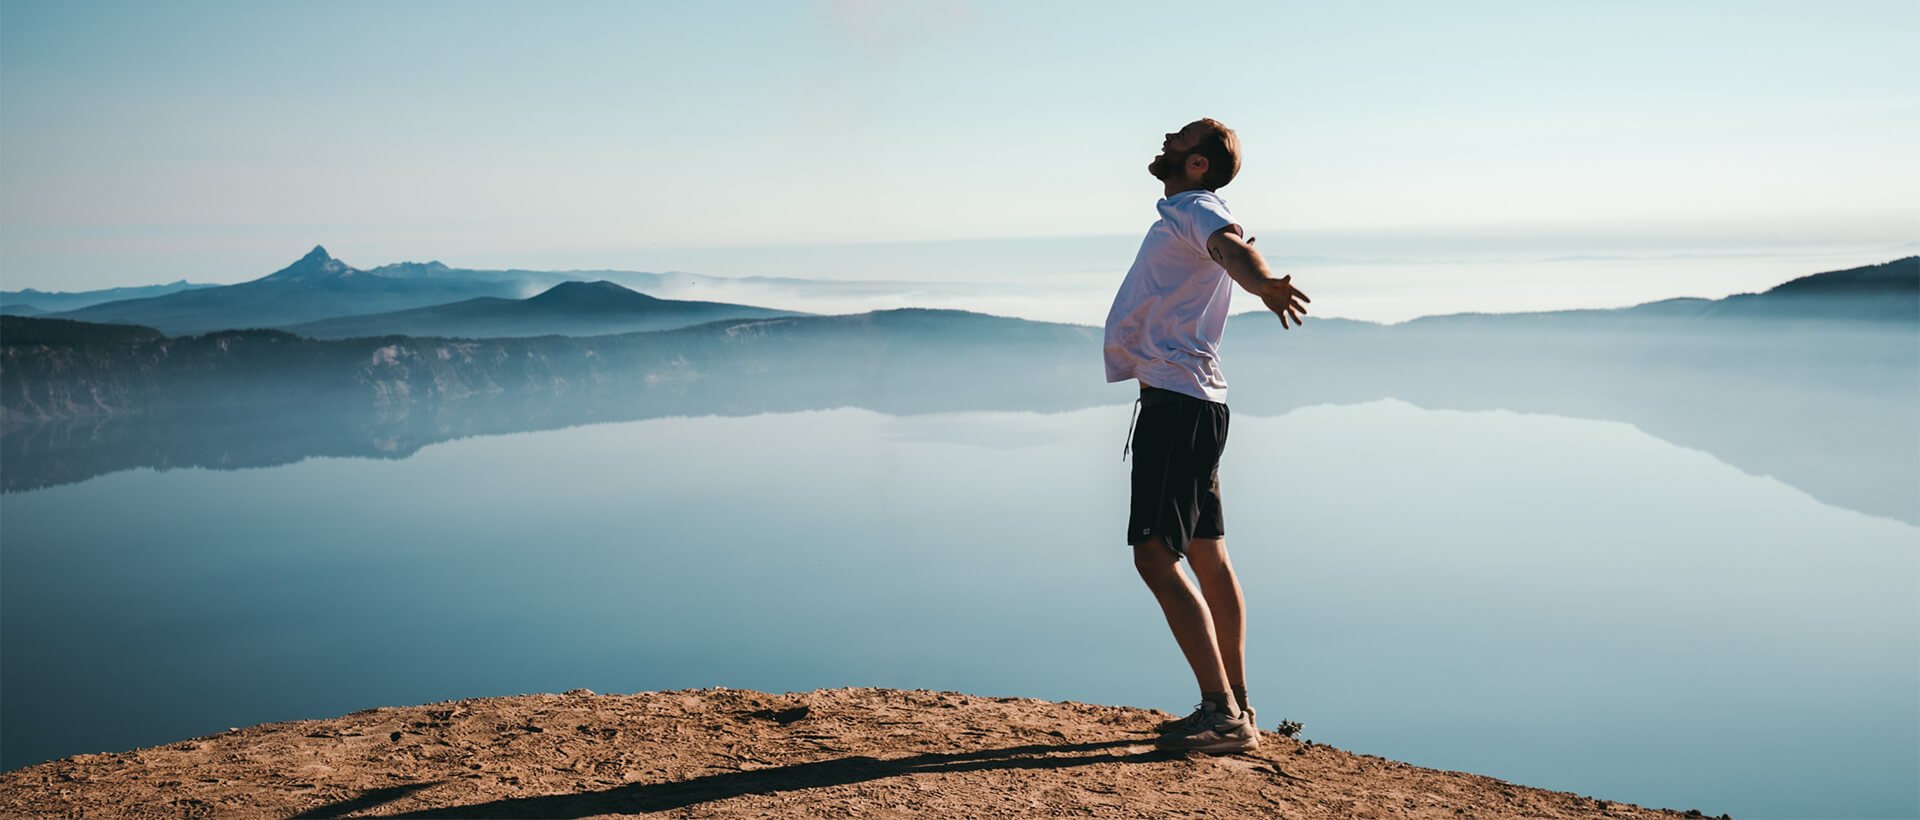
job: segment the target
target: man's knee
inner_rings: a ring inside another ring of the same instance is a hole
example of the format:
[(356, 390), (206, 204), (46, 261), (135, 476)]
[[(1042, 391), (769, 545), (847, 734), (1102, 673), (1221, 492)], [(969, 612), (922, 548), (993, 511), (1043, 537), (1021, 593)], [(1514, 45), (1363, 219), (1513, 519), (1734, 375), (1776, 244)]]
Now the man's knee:
[(1177, 574), (1180, 555), (1167, 547), (1162, 537), (1156, 535), (1146, 541), (1133, 545), (1135, 566), (1138, 572), (1150, 582)]
[(1195, 537), (1189, 542), (1188, 557), (1196, 569), (1204, 568), (1224, 568), (1229, 566), (1224, 538), (1205, 538)]

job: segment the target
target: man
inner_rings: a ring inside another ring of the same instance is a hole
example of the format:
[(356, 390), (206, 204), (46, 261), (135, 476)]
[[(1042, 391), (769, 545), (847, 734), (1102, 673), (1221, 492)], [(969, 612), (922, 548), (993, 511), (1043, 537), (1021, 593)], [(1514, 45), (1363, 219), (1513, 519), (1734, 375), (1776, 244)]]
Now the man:
[[(1157, 206), (1161, 217), (1151, 226), (1113, 304), (1106, 322), (1104, 355), (1108, 382), (1137, 379), (1141, 392), (1127, 448), (1133, 455), (1128, 539), (1139, 574), (1156, 597), (1200, 687), (1202, 700), (1190, 716), (1162, 725), (1161, 748), (1229, 752), (1257, 747), (1259, 735), (1247, 694), (1244, 667), (1244, 609), (1242, 592), (1226, 552), (1217, 468), (1227, 434), (1226, 384), (1216, 357), (1234, 282), (1261, 299), (1286, 327), (1297, 326), (1309, 299), (1284, 277), (1275, 278), (1217, 192), (1237, 175), (1241, 159), (1236, 133), (1213, 119), (1200, 119), (1165, 137), (1162, 151), (1147, 168), (1165, 187)], [(1180, 558), (1187, 558), (1201, 586), (1198, 594), (1180, 569)]]

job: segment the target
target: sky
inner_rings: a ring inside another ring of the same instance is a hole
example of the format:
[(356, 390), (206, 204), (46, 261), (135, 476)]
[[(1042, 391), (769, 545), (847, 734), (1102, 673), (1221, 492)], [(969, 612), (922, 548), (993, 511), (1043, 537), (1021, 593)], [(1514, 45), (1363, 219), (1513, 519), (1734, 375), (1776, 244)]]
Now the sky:
[[(811, 275), (782, 265), (786, 256), (833, 257), (832, 247), (901, 247), (895, 261), (838, 275), (921, 274), (898, 258), (925, 257), (957, 241), (1105, 237), (1121, 274), (1161, 192), (1145, 169), (1167, 132), (1204, 115), (1236, 128), (1246, 155), (1240, 177), (1220, 192), (1268, 255), (1311, 257), (1334, 245), (1357, 259), (1473, 241), (1479, 254), (1546, 245), (1577, 252), (1849, 246), (1862, 258), (1920, 240), (1920, 97), (1919, 2), (1216, 2), (1203, 7), (1117, 2), (818, 1), (661, 3), (121, 3), (0, 1), (0, 289), (77, 290), (168, 281), (237, 282), (269, 274), (319, 244), (358, 267), (429, 258), (464, 267), (688, 269), (724, 274)], [(981, 267), (1020, 268), (975, 244)]]

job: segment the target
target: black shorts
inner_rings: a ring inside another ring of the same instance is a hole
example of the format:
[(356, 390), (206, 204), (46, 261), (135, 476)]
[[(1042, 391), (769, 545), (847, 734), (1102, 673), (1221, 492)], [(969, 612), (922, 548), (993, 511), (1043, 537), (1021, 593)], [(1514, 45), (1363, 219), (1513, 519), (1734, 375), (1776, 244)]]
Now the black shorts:
[(1220, 538), (1225, 534), (1217, 470), (1228, 433), (1229, 414), (1227, 405), (1159, 388), (1143, 387), (1130, 443), (1132, 453), (1131, 500), (1127, 544), (1138, 545), (1158, 536), (1178, 556), (1184, 557), (1191, 538)]

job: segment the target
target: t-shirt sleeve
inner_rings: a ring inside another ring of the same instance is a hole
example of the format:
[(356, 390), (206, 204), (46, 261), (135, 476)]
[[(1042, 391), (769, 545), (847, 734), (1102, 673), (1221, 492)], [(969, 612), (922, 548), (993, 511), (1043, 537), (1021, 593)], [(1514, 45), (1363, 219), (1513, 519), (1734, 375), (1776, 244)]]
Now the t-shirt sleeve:
[(1220, 229), (1236, 222), (1224, 204), (1216, 198), (1205, 196), (1195, 196), (1178, 209), (1183, 217), (1182, 233), (1202, 256), (1208, 256), (1207, 244), (1211, 236)]

